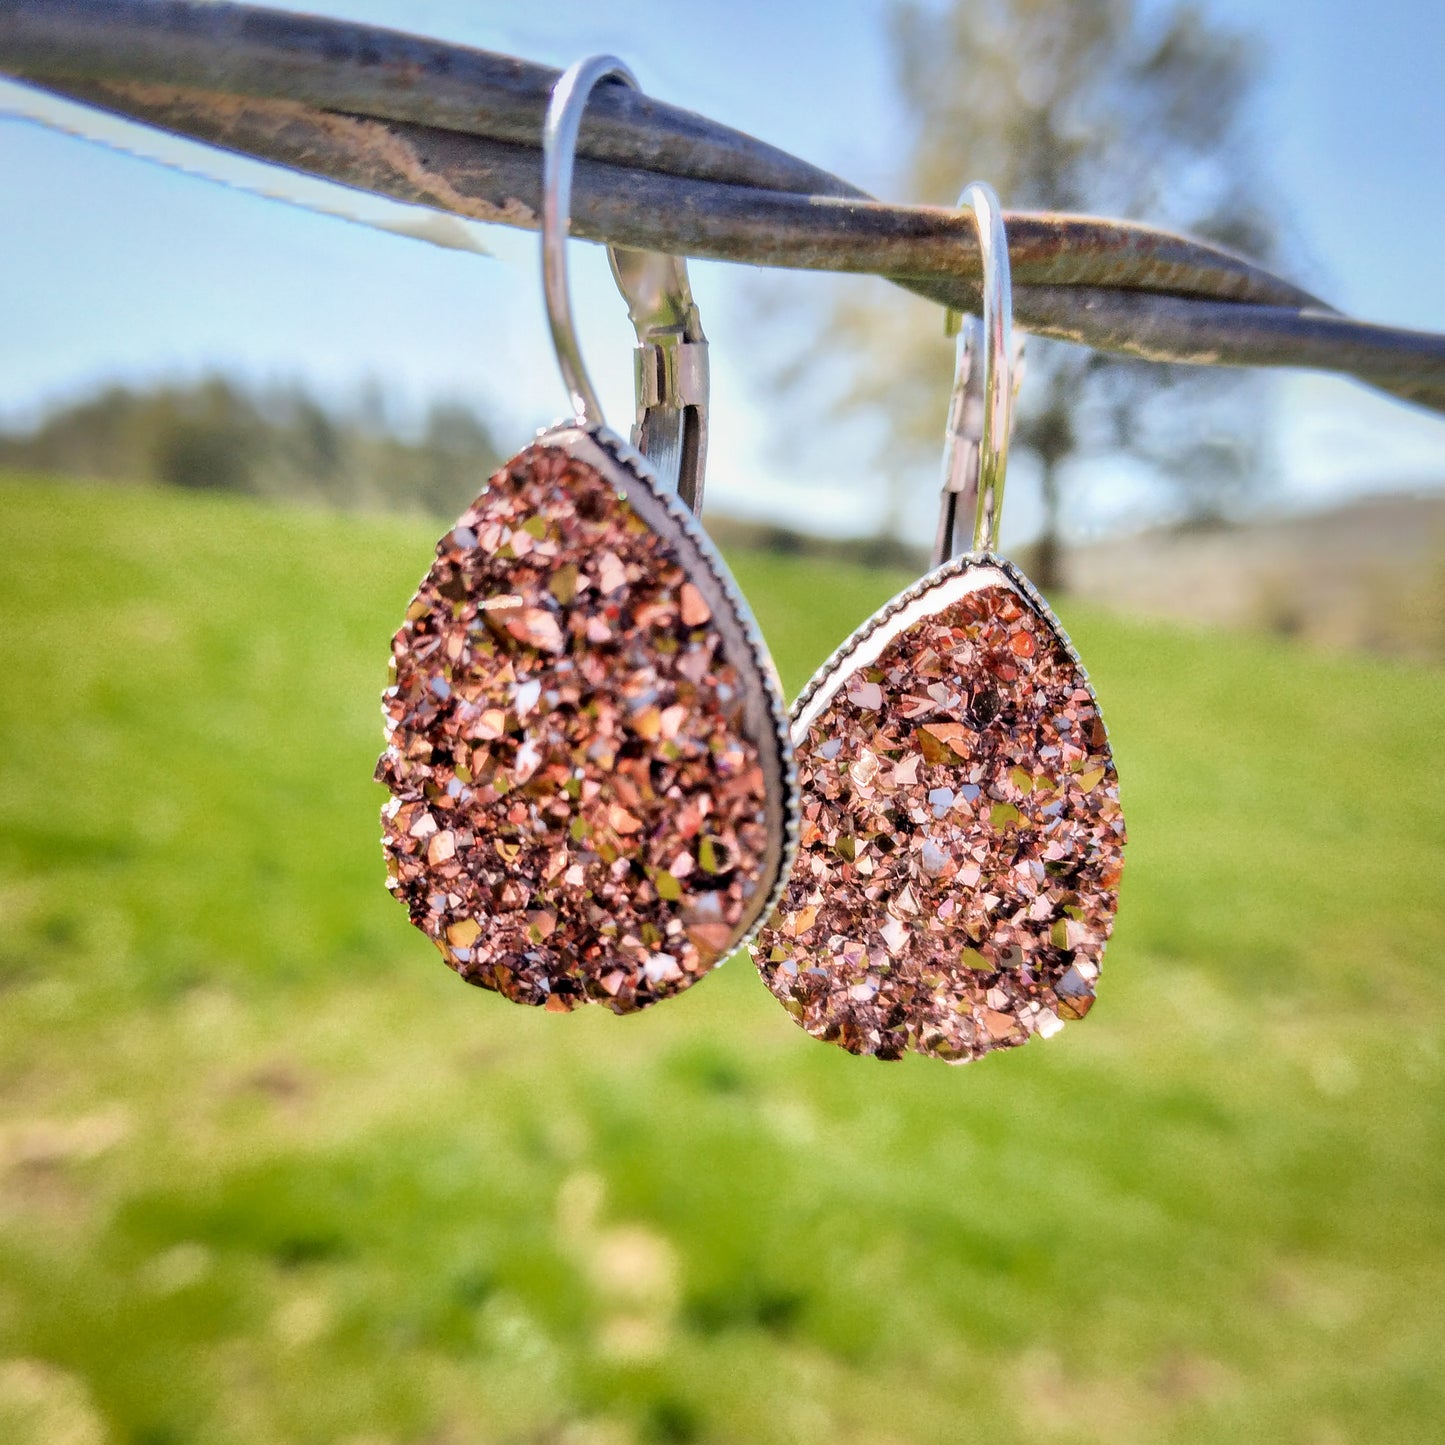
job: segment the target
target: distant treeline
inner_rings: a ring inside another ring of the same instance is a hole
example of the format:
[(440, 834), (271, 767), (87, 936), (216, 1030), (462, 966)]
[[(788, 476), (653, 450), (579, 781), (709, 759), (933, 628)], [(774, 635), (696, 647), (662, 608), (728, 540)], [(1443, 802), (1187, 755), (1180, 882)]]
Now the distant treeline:
[(437, 403), (409, 433), (388, 419), (377, 388), (362, 388), (351, 408), (328, 407), (296, 383), (253, 390), (221, 376), (190, 383), (133, 389), (115, 384), (88, 398), (50, 410), (33, 430), (0, 432), (0, 467), (122, 482), (158, 482), (194, 490), (214, 490), (297, 500), (351, 510), (399, 510), (455, 517), (474, 496), (502, 459), (484, 419), (463, 403)]
[(842, 562), (870, 568), (889, 568), (906, 572), (919, 572), (928, 566), (928, 550), (886, 535), (861, 538), (837, 538), (809, 533), (772, 523), (748, 520), (709, 511), (705, 514), (709, 536), (725, 551), (761, 551), (784, 555)]

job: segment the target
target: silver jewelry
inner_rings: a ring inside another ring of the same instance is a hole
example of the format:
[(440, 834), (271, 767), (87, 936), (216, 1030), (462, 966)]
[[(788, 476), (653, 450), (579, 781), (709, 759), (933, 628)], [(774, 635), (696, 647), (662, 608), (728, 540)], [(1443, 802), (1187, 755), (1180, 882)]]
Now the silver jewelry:
[(564, 1011), (587, 1001), (628, 1013), (684, 990), (749, 938), (778, 897), (795, 843), (795, 784), (786, 717), (773, 666), (736, 586), (693, 514), (700, 505), (706, 448), (707, 350), (681, 258), (611, 248), (612, 268), (638, 331), (636, 449), (607, 428), (573, 330), (565, 260), (573, 157), (585, 101), (601, 80), (636, 81), (618, 60), (597, 56), (573, 66), (557, 81), (545, 124), (541, 246), (548, 319), (574, 416), (547, 429), (499, 471), (445, 537), (393, 643), (394, 682), (383, 697), (389, 743), (376, 773), (394, 795), (382, 811), (390, 887), (458, 974), (514, 1000)]
[[(995, 553), (1015, 387), (1007, 246), (997, 197), (976, 183), (960, 199), (978, 223), (984, 263), (982, 318), (963, 325), (946, 437), (943, 501), (933, 570), (864, 623), (819, 670), (791, 711), (802, 798), (799, 855), (782, 905), (752, 949), (767, 985), (807, 1031), (856, 1052), (896, 1059), (909, 1049), (957, 1063), (1052, 1032), (1089, 1010), (1116, 907), (1124, 832), (1115, 770), (1096, 698), (1059, 622), (1019, 570)], [(972, 550), (954, 557), (957, 517), (974, 515)]]

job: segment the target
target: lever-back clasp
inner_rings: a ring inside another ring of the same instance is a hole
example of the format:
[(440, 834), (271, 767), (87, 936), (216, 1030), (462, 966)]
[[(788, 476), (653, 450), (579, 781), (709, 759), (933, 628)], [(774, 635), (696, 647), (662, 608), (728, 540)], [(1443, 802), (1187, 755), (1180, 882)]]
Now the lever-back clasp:
[(636, 419), (631, 439), (667, 483), (675, 479), (678, 496), (695, 514), (701, 511), (707, 442), (707, 419), (710, 384), (708, 345), (690, 289), (685, 260), (676, 256), (609, 246), (609, 259), (614, 277), (627, 303), (638, 341), (634, 356)]
[(956, 338), (955, 378), (947, 417), (939, 520), (931, 566), (938, 566), (955, 556), (959, 514), (977, 508), (984, 407), (982, 352), (983, 322), (975, 315), (948, 311), (945, 326)]
[(939, 523), (932, 560), (934, 567), (956, 556), (960, 518), (973, 514), (972, 552), (990, 553), (997, 544), (1014, 403), (1023, 368), (1023, 344), (1015, 348), (1012, 324), (1011, 285), (1006, 235), (999, 200), (990, 186), (977, 181), (965, 188), (957, 204), (971, 213), (977, 227), (982, 261), (982, 317), (948, 312), (948, 331), (957, 336), (955, 377), (945, 434), (944, 473)]
[[(705, 467), (709, 378), (707, 345), (690, 290), (685, 261), (678, 256), (608, 246), (612, 272), (627, 303), (639, 342), (635, 358), (636, 421), (631, 438), (653, 467), (665, 489), (674, 491), (694, 513), (700, 511)], [(578, 421), (588, 425), (605, 425), (600, 404), (582, 361), (571, 314), (566, 261), (573, 165), (583, 111), (594, 87), (608, 79), (639, 88), (626, 64), (605, 54), (579, 61), (560, 76), (553, 90), (543, 130), (543, 188), (541, 223), (544, 294), (557, 357)]]

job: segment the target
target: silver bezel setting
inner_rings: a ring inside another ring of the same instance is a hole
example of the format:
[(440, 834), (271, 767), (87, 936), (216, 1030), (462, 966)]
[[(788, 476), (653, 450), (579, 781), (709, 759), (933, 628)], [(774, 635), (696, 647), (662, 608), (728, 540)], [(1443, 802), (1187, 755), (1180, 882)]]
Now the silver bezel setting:
[(794, 748), (804, 745), (810, 725), (832, 699), (845, 679), (879, 655), (921, 617), (932, 615), (966, 594), (1000, 582), (1014, 590), (1053, 632), (1080, 675), (1097, 708), (1099, 702), (1083, 664), (1065, 629), (1037, 589), (1014, 564), (992, 552), (971, 552), (936, 567), (885, 604), (843, 641), (819, 668), (793, 704), (790, 714)]
[(745, 680), (744, 726), (753, 734), (761, 750), (766, 782), (766, 818), (770, 843), (764, 858), (764, 885), (757, 890), (756, 901), (720, 962), (751, 942), (783, 897), (798, 847), (798, 788), (789, 715), (776, 671), (760, 631), (743, 596), (720, 554), (695, 516), (675, 494), (665, 489), (643, 454), (604, 425), (570, 419), (538, 431), (533, 445), (558, 448), (600, 473), (656, 533), (672, 546), (692, 581), (708, 602), (728, 655)]

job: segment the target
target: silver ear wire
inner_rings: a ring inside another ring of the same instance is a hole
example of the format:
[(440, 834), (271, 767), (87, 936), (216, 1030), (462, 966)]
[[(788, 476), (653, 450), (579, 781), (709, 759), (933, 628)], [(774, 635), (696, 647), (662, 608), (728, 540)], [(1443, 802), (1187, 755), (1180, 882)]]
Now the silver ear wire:
[[(674, 491), (694, 513), (700, 512), (706, 457), (709, 374), (707, 346), (682, 257), (608, 246), (610, 267), (627, 304), (638, 340), (635, 361), (636, 420), (631, 440), (645, 455), (667, 490)], [(605, 426), (601, 406), (582, 360), (572, 316), (566, 258), (573, 166), (583, 112), (593, 89), (606, 79), (638, 88), (634, 75), (622, 61), (604, 54), (579, 61), (562, 74), (552, 92), (543, 132), (543, 183), (541, 227), (544, 297), (556, 353), (577, 421), (591, 427)]]
[(958, 205), (971, 213), (977, 227), (982, 261), (982, 317), (949, 312), (949, 331), (957, 334), (956, 369), (945, 434), (943, 493), (932, 564), (937, 566), (955, 556), (959, 517), (973, 508), (972, 552), (991, 553), (997, 544), (1015, 396), (1022, 369), (1022, 348), (1016, 354), (1013, 341), (1010, 267), (1002, 212), (996, 193), (985, 183), (973, 182), (963, 190)]

